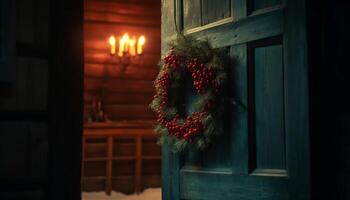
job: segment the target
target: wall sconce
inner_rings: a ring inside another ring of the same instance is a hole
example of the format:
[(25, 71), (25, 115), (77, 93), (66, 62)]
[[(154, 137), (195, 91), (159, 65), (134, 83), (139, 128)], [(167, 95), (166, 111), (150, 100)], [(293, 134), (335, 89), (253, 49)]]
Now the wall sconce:
[(115, 36), (110, 36), (109, 39), (110, 50), (110, 54), (112, 58), (116, 59), (116, 63), (125, 67), (131, 64), (139, 64), (141, 60), (141, 58), (143, 54), (143, 47), (146, 41), (146, 39), (144, 35), (140, 36), (136, 41), (136, 37), (134, 36), (130, 38), (128, 34), (126, 32), (120, 39), (119, 37), (118, 46), (118, 51), (117, 48), (117, 41)]

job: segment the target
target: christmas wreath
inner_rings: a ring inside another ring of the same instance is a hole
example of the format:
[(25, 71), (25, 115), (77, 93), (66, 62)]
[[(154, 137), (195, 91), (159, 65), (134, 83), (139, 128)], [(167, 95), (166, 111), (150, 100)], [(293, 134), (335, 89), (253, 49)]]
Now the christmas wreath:
[[(226, 62), (227, 61), (225, 52), (219, 49), (213, 49), (208, 41), (201, 41), (188, 37), (182, 36), (178, 36), (178, 38), (169, 44), (171, 48), (165, 57), (160, 62), (161, 69), (154, 83), (156, 93), (150, 107), (157, 114), (157, 125), (155, 131), (160, 133), (160, 144), (168, 144), (174, 152), (183, 152), (186, 148), (191, 147), (191, 149), (204, 150), (211, 142), (213, 138), (222, 132), (222, 119), (224, 108), (224, 87), (227, 79)], [(191, 107), (194, 111), (187, 117), (181, 115), (179, 110), (179, 98), (186, 94), (183, 93), (185, 85), (186, 74), (191, 76), (197, 97), (196, 101), (192, 103)]]

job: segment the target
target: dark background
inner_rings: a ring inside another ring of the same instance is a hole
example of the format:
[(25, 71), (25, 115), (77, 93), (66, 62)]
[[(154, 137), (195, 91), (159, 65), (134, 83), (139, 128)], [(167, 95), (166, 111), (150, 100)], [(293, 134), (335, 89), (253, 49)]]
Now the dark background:
[(349, 2), (343, 1), (307, 1), (308, 31), (310, 88), (311, 154), (312, 194), (314, 199), (337, 199), (341, 200), (350, 199), (350, 123), (350, 80), (349, 78), (350, 70), (348, 62), (349, 57), (347, 48), (350, 43), (349, 36), (347, 30), (349, 24), (347, 16), (348, 12)]

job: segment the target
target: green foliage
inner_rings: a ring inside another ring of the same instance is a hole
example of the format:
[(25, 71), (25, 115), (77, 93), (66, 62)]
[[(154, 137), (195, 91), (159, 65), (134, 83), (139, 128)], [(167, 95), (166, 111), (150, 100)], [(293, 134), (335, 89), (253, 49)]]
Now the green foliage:
[(155, 110), (160, 106), (160, 98), (154, 98), (151, 103), (150, 102), (149, 108), (154, 111)]
[[(200, 112), (205, 111), (204, 107), (209, 102), (213, 103), (208, 115), (201, 120), (205, 128), (202, 134), (195, 137), (191, 142), (184, 139), (177, 138), (170, 134), (166, 127), (160, 124), (155, 128), (155, 131), (160, 134), (159, 144), (168, 144), (172, 149), (173, 152), (180, 153), (185, 151), (185, 149), (189, 148), (197, 150), (203, 150), (208, 147), (214, 137), (220, 135), (223, 130), (221, 123), (221, 121), (225, 108), (225, 91), (221, 90), (217, 92), (214, 84), (208, 87), (205, 94), (201, 94), (199, 98), (191, 105), (194, 110)], [(214, 80), (217, 86), (224, 89), (228, 78), (227, 69), (228, 58), (226, 52), (222, 49), (213, 49), (209, 41), (201, 41), (187, 36), (179, 35), (176, 40), (169, 43), (170, 47), (175, 54), (180, 55), (188, 59), (196, 58), (208, 67), (213, 69), (215, 73), (215, 78)], [(162, 106), (160, 97), (155, 97), (149, 107), (154, 111), (160, 110), (164, 113), (166, 120), (171, 120), (177, 115), (178, 111), (176, 103), (176, 99), (184, 94), (182, 92), (186, 70), (176, 70), (165, 65), (163, 60), (159, 62), (160, 70), (157, 80), (161, 77), (162, 73), (168, 73), (171, 78), (171, 82), (170, 89), (173, 93), (172, 98), (169, 102), (168, 105)], [(157, 93), (161, 93), (163, 89), (156, 84), (156, 80), (155, 85)], [(177, 122), (182, 124), (186, 121), (182, 119)]]

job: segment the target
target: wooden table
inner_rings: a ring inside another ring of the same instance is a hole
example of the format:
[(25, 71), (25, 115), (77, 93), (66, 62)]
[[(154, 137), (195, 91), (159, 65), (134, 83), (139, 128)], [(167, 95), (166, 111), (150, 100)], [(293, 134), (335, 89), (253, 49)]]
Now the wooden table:
[(158, 139), (158, 134), (153, 133), (154, 122), (142, 121), (120, 121), (118, 122), (94, 123), (88, 123), (84, 125), (83, 146), (83, 160), (82, 181), (83, 191), (92, 191), (105, 190), (108, 195), (114, 190), (126, 193), (138, 193), (143, 189), (149, 187), (160, 187), (160, 169), (161, 157), (160, 148), (156, 143)]

